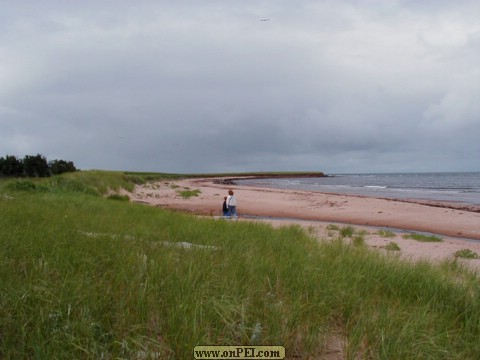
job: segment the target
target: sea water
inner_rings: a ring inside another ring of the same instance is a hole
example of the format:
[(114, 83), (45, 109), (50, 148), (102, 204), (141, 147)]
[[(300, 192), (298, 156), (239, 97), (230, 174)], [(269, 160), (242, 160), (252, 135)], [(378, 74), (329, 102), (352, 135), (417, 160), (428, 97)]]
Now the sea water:
[(480, 172), (454, 172), (450, 173), (409, 173), (357, 174), (341, 174), (324, 177), (302, 178), (269, 178), (237, 180), (238, 184), (272, 188), (316, 191), (325, 193), (348, 194), (397, 199), (418, 199), (444, 201), (480, 205)]

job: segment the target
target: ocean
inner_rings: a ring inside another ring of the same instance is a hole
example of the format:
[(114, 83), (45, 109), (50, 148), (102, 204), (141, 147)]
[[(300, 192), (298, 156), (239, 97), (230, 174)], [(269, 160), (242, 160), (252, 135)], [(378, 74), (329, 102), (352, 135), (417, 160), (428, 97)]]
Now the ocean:
[(328, 193), (362, 195), (375, 197), (399, 199), (417, 199), (443, 201), (477, 205), (480, 205), (480, 172), (453, 172), (449, 173), (394, 173), (372, 174), (341, 174), (324, 177), (306, 178), (270, 178), (235, 180), (238, 184), (272, 188), (303, 190)]

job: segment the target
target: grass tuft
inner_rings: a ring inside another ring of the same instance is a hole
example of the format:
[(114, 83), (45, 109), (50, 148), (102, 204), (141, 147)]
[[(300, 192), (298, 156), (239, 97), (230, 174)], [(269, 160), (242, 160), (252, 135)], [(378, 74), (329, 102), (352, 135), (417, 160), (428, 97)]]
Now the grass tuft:
[(407, 234), (403, 235), (403, 238), (406, 239), (411, 239), (422, 242), (440, 242), (444, 241), (440, 237), (433, 235), (427, 235), (415, 233), (409, 233), (411, 234)]
[(365, 244), (365, 239), (363, 234), (357, 234), (353, 237), (352, 242), (352, 244), (355, 246), (364, 246)]
[(468, 259), (476, 259), (479, 257), (478, 254), (473, 251), (469, 249), (463, 249), (456, 251), (455, 254), (454, 253), (455, 257)]
[(401, 250), (398, 244), (394, 242), (389, 242), (389, 244), (385, 245), (383, 248), (389, 251), (399, 251)]
[(347, 225), (348, 226), (343, 226), (340, 230), (340, 236), (343, 238), (352, 238), (355, 232), (355, 228), (353, 226)]
[(341, 228), (337, 225), (333, 224), (328, 224), (330, 225), (327, 225), (326, 229), (328, 230), (335, 231), (339, 231), (340, 229)]
[(202, 192), (198, 189), (193, 190), (189, 189), (184, 189), (186, 190), (177, 190), (177, 192), (182, 198), (187, 199), (187, 198), (199, 196), (199, 194)]
[(382, 229), (381, 228), (378, 232), (378, 235), (385, 238), (392, 238), (396, 236), (394, 232), (388, 230)]

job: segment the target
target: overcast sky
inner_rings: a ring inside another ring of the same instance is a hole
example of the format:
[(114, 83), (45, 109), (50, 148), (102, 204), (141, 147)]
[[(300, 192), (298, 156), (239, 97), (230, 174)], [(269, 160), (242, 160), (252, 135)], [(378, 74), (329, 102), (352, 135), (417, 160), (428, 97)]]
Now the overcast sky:
[(329, 0), (205, 0), (177, 1), (87, 0), (77, 1), (0, 0), (0, 156), (42, 154), (48, 159), (71, 160), (80, 169), (123, 170), (190, 173), (209, 172), (276, 171), (322, 171), (329, 173), (436, 171), (480, 171), (480, 2), (476, 0)]

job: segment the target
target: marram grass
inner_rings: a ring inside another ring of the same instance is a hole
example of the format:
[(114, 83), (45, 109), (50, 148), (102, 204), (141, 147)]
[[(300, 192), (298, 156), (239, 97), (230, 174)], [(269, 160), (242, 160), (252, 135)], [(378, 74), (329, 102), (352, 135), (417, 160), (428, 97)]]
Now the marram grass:
[(103, 178), (101, 186), (72, 177), (78, 186), (60, 191), (37, 184), (31, 190), (2, 185), (0, 193), (0, 252), (0, 359), (116, 359), (189, 359), (195, 345), (250, 345), (284, 345), (290, 358), (321, 358), (334, 337), (343, 341), (345, 358), (394, 359), (474, 359), (480, 357), (480, 291), (476, 275), (467, 271), (456, 263), (445, 263), (440, 266), (423, 263), (410, 264), (369, 250), (365, 247), (348, 245), (341, 239), (319, 243), (296, 225), (275, 230), (268, 225), (196, 218), (151, 207), (107, 199), (88, 191), (74, 191), (82, 185), (87, 189), (115, 188)]

